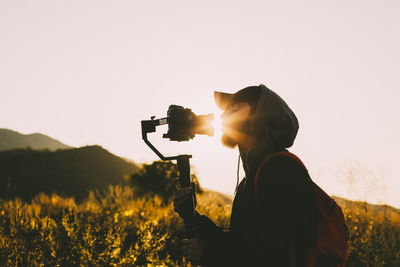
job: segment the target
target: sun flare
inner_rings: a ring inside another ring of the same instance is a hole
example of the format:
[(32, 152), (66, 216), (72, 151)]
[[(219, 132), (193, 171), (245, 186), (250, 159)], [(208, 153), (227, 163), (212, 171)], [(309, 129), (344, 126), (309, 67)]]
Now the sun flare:
[(214, 112), (214, 118), (212, 122), (212, 125), (214, 129), (214, 138), (216, 138), (220, 139), (222, 135), (222, 124), (221, 113), (223, 112), (219, 112), (219, 114), (215, 114)]

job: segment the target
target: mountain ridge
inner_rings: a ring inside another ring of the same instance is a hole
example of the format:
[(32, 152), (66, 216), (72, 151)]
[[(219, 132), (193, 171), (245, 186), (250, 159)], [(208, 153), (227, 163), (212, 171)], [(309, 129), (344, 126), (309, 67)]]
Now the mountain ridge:
[(67, 149), (72, 147), (65, 144), (53, 138), (43, 134), (39, 133), (26, 134), (22, 134), (16, 131), (4, 128), (0, 128), (0, 151), (12, 150), (22, 148), (30, 148), (39, 150), (43, 150), (47, 149), (51, 151), (55, 151), (59, 149)]
[(72, 196), (79, 200), (85, 198), (87, 194), (90, 190), (101, 190), (106, 189), (108, 185), (124, 184), (126, 181), (125, 176), (137, 171), (138, 167), (136, 164), (130, 163), (124, 159), (111, 153), (100, 146), (88, 146), (84, 147), (53, 151), (26, 149), (19, 149), (4, 151), (0, 151), (0, 197), (10, 199), (8, 198), (18, 197), (24, 200), (29, 200), (37, 194), (41, 192), (48, 194), (55, 193), (65, 196)]

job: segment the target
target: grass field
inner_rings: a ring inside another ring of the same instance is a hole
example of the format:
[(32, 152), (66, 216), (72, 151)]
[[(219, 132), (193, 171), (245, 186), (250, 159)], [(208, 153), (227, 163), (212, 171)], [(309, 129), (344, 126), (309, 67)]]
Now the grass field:
[[(171, 204), (163, 205), (161, 199), (154, 197), (150, 199), (134, 197), (132, 190), (128, 187), (110, 187), (106, 194), (90, 194), (88, 199), (79, 204), (72, 199), (54, 196), (38, 195), (30, 204), (17, 200), (0, 202), (0, 266), (119, 266), (123, 265), (146, 266), (191, 266), (182, 259), (180, 239), (184, 236), (182, 220), (174, 213)], [(362, 203), (340, 202), (344, 208), (349, 231), (349, 242), (350, 246), (348, 266), (400, 266), (400, 215), (396, 209), (374, 209)], [(221, 226), (228, 228), (231, 204), (230, 198), (215, 192), (208, 191), (198, 196), (199, 212), (207, 215)]]

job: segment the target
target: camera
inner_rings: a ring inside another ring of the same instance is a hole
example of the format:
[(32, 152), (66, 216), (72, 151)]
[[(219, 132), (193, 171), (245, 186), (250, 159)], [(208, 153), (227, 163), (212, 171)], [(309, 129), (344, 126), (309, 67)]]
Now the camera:
[(167, 133), (163, 135), (163, 138), (167, 138), (173, 141), (188, 141), (194, 138), (196, 134), (204, 135), (213, 136), (214, 132), (214, 128), (211, 124), (214, 119), (214, 114), (202, 115), (196, 115), (191, 109), (185, 108), (181, 106), (175, 105), (170, 105), (167, 114), (167, 119), (169, 128)]

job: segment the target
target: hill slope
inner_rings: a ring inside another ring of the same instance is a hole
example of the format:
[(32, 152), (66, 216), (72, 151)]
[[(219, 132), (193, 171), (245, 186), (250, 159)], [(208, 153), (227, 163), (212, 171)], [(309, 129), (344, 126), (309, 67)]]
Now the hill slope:
[(33, 149), (47, 149), (53, 151), (60, 149), (66, 149), (71, 147), (64, 144), (57, 140), (45, 135), (37, 133), (25, 135), (8, 129), (0, 129), (0, 151), (2, 151), (23, 148), (27, 148), (29, 147)]
[(350, 200), (334, 196), (333, 197), (342, 208), (343, 209), (357, 210), (363, 213), (368, 214), (376, 219), (376, 220), (384, 218), (388, 218), (399, 225), (400, 225), (400, 209), (387, 205), (371, 204), (367, 202), (357, 201)]
[[(371, 204), (367, 202), (356, 201), (350, 200), (335, 196), (332, 196), (345, 213), (349, 211), (358, 211), (359, 213), (366, 214), (371, 217), (375, 218), (375, 220), (380, 221), (384, 219), (388, 219), (394, 224), (400, 226), (400, 209), (385, 204), (379, 205), (375, 204)], [(197, 196), (200, 203), (198, 208), (207, 210), (209, 208), (206, 206), (217, 206), (220, 208), (225, 208), (230, 214), (230, 210), (233, 203), (233, 196), (225, 194), (215, 191), (207, 189), (204, 189), (204, 193)], [(205, 207), (201, 206), (205, 204)]]
[(0, 197), (5, 198), (19, 197), (25, 200), (29, 200), (35, 195), (40, 192), (44, 192), (48, 194), (55, 192), (63, 196), (73, 196), (79, 200), (87, 195), (88, 190), (97, 189), (103, 189), (112, 184), (121, 184), (125, 182), (124, 176), (139, 169), (136, 165), (116, 156), (99, 146), (89, 146), (81, 148), (64, 150), (59, 150), (54, 152), (46, 151), (37, 151), (29, 149), (20, 149), (0, 152)]

